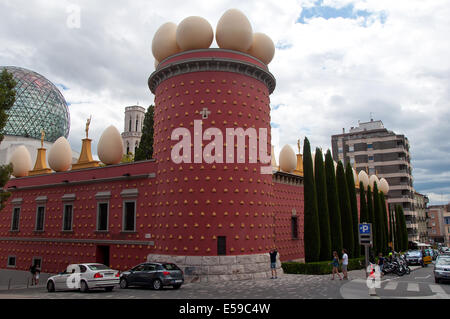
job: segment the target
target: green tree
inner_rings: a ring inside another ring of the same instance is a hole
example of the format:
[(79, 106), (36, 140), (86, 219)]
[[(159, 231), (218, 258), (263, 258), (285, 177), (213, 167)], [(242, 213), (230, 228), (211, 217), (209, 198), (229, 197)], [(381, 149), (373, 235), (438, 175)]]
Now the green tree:
[(366, 194), (364, 190), (364, 186), (362, 182), (360, 182), (360, 186), (359, 190), (360, 194), (360, 223), (367, 223), (369, 222), (368, 209), (366, 199)]
[[(366, 194), (364, 190), (364, 186), (362, 182), (360, 182), (360, 186), (359, 190), (360, 194), (360, 223), (369, 223), (369, 218), (367, 205), (366, 198)], [(364, 248), (362, 245), (359, 250), (362, 253), (360, 254), (364, 254)], [(359, 243), (359, 237), (358, 239), (358, 245)]]
[(309, 140), (306, 137), (304, 141), (303, 156), (304, 180), (304, 238), (305, 260), (308, 262), (312, 262), (319, 261), (320, 251), (320, 232), (319, 223), (318, 208), (314, 178), (312, 159)]
[(373, 196), (374, 213), (375, 223), (374, 227), (373, 227), (375, 231), (376, 248), (375, 253), (383, 252), (384, 248), (383, 222), (382, 211), (380, 199), (380, 195), (378, 189), (377, 183), (374, 183)]
[(402, 250), (402, 243), (401, 226), (400, 228), (401, 221), (399, 209), (400, 207), (401, 206), (397, 205), (395, 207), (395, 219), (394, 223), (395, 231), (394, 238), (395, 242), (394, 248), (395, 246), (395, 251), (399, 252), (400, 251)]
[(153, 150), (154, 128), (154, 106), (150, 105), (147, 110), (144, 119), (143, 129), (143, 133), (138, 147), (135, 152), (134, 160), (136, 161), (152, 159), (153, 155)]
[(337, 251), (339, 254), (343, 247), (341, 216), (339, 204), (339, 199), (337, 190), (335, 169), (330, 149), (326, 152), (325, 163), (326, 181), (327, 189), (327, 193), (328, 205), (330, 220), (330, 229), (331, 247), (332, 251)]
[(354, 241), (353, 228), (352, 213), (350, 205), (350, 201), (349, 197), (348, 186), (346, 179), (343, 165), (341, 161), (339, 161), (337, 167), (336, 178), (340, 209), (341, 217), (341, 223), (343, 239), (343, 247), (346, 248), (350, 256), (354, 257), (354, 248), (355, 246)]
[[(4, 68), (0, 75), (0, 131), (2, 132), (6, 124), (8, 119), (8, 115), (7, 111), (11, 109), (16, 99), (16, 92), (15, 87), (17, 83), (13, 78), (12, 74), (11, 74)], [(11, 194), (10, 192), (6, 192), (3, 188), (9, 180), (13, 170), (12, 164), (5, 165), (0, 165), (0, 210), (3, 209), (7, 200)], [(3, 141), (4, 135), (0, 132), (0, 143)]]
[(385, 196), (383, 192), (380, 192), (380, 200), (382, 212), (383, 226), (383, 236), (384, 248), (383, 252), (385, 255), (388, 251), (388, 245), (390, 241), (389, 234), (388, 214), (388, 212), (386, 207), (386, 203)]
[(372, 224), (372, 231), (373, 247), (373, 251), (377, 251), (376, 242), (376, 234), (374, 210), (373, 199), (371, 189), (370, 185), (369, 187), (368, 185), (366, 194), (367, 200), (367, 204), (369, 221), (368, 222)]
[(305, 256), (306, 261), (309, 262), (319, 261), (320, 251), (320, 239), (319, 216), (317, 205), (316, 188), (314, 181), (314, 175), (312, 162), (311, 149), (308, 138), (305, 137), (305, 140), (303, 144), (303, 159), (304, 185), (305, 212), (304, 213), (304, 223), (305, 227), (304, 232)]
[(321, 245), (320, 250), (320, 260), (323, 261), (328, 260), (332, 254), (331, 249), (330, 224), (328, 207), (327, 190), (323, 157), (322, 152), (320, 148), (316, 148), (314, 169), (315, 171), (314, 177), (315, 177), (316, 192), (317, 196), (318, 209), (320, 232), (320, 241)]
[(354, 247), (353, 251), (354, 253), (353, 258), (360, 258), (359, 230), (358, 223), (358, 210), (355, 184), (353, 172), (353, 168), (351, 166), (349, 161), (346, 166), (345, 173), (349, 196), (353, 227)]

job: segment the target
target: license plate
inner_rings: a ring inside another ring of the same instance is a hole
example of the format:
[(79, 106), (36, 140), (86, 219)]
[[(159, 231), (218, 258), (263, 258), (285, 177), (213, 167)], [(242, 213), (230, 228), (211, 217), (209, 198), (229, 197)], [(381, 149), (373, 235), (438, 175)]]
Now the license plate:
[(181, 283), (183, 281), (181, 280), (175, 280), (176, 283)]

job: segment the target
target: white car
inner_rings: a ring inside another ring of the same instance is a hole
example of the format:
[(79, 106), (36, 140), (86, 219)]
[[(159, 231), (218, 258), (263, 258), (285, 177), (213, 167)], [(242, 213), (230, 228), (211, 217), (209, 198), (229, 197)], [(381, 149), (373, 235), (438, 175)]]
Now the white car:
[(86, 263), (82, 264), (70, 264), (65, 271), (57, 275), (48, 278), (47, 283), (47, 288), (48, 292), (53, 292), (57, 290), (79, 290), (82, 292), (87, 292), (91, 289), (103, 288), (107, 291), (112, 291), (115, 285), (118, 285), (120, 281), (120, 272), (112, 269), (102, 264), (96, 263)]

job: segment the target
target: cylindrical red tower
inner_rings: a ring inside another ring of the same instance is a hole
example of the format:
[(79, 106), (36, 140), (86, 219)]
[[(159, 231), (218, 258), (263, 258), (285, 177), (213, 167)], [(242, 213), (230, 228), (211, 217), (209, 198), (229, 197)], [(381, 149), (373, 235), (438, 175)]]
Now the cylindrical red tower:
[[(267, 252), (274, 247), (274, 218), (271, 201), (272, 191), (272, 175), (270, 159), (270, 103), (269, 94), (275, 89), (275, 80), (265, 64), (249, 55), (235, 51), (219, 49), (204, 49), (184, 52), (170, 57), (160, 63), (157, 69), (149, 78), (149, 88), (155, 96), (154, 129), (154, 156), (158, 163), (157, 178), (157, 192), (153, 194), (154, 206), (152, 236), (155, 240), (155, 249), (148, 259), (173, 258), (193, 273), (210, 276), (227, 274), (248, 277), (268, 270)], [(269, 161), (263, 163), (263, 158), (258, 155), (260, 151), (266, 151)], [(182, 141), (189, 146), (182, 150), (177, 147)], [(207, 139), (207, 132), (222, 132)], [(245, 136), (255, 131), (257, 136)], [(241, 155), (244, 148), (245, 156)], [(216, 162), (211, 162), (213, 156)]]

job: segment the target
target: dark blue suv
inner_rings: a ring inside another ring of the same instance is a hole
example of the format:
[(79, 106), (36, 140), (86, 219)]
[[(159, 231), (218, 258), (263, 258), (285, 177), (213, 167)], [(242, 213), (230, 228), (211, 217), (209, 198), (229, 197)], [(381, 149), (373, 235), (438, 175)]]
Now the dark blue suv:
[(182, 270), (176, 265), (172, 263), (158, 262), (147, 263), (143, 263), (136, 266), (129, 270), (122, 273), (120, 279), (120, 288), (124, 289), (133, 286), (148, 286), (156, 290), (162, 289), (165, 286), (171, 286), (175, 289), (179, 289), (184, 282), (184, 275)]

